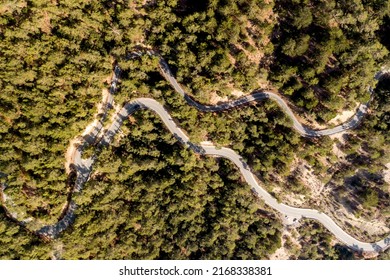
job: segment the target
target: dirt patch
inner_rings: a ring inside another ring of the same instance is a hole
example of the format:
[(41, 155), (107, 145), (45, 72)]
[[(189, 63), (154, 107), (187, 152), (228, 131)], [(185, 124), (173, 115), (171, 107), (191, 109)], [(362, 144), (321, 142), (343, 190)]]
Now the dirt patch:
[[(299, 158), (295, 158), (291, 166), (290, 170), (290, 174), (298, 180), (298, 183), (304, 186), (305, 190), (307, 190), (307, 195), (299, 195), (293, 191), (293, 193), (288, 195), (290, 198), (287, 198), (288, 200), (298, 206), (309, 206), (304, 204), (308, 202), (308, 196), (311, 198), (317, 198), (324, 195), (324, 185), (322, 182), (314, 173), (314, 169), (305, 161)], [(290, 197), (292, 196), (295, 198)]]
[(357, 110), (359, 106), (358, 104), (353, 110), (348, 110), (344, 111), (338, 115), (334, 118), (329, 121), (329, 125), (330, 124), (338, 125), (343, 123), (350, 119), (352, 117), (353, 117)]
[(231, 95), (232, 95), (237, 98), (244, 96), (245, 94), (244, 92), (236, 89), (234, 89), (231, 91)]
[(228, 97), (223, 97), (219, 96), (216, 92), (211, 92), (210, 95), (210, 104), (215, 105), (222, 102), (226, 102), (228, 101)]
[[(278, 186), (274, 186), (271, 191), (285, 204), (295, 207), (305, 207), (304, 203), (305, 205), (306, 200), (304, 195), (295, 194), (291, 193), (286, 194), (286, 190)], [(285, 185), (285, 184), (281, 178), (280, 185)]]
[[(243, 31), (245, 38), (245, 42), (251, 47), (247, 48), (242, 44), (240, 43), (233, 44), (235, 48), (240, 50), (247, 56), (248, 60), (252, 62), (257, 65), (260, 65), (261, 60), (264, 56), (263, 48), (269, 44), (270, 40), (269, 36), (264, 36), (263, 31), (258, 27), (251, 22), (246, 16), (242, 16), (239, 21), (246, 22), (246, 27)], [(273, 18), (273, 9), (269, 9), (265, 10), (261, 16), (260, 20), (265, 21), (271, 22)], [(261, 38), (261, 40), (258, 39)]]
[(0, 118), (5, 119), (3, 120), (9, 124), (12, 124), (13, 123), (11, 118), (10, 118), (6, 116), (1, 113), (0, 114)]
[(63, 246), (64, 247), (62, 242), (58, 241), (58, 243), (57, 244), (53, 246), (53, 249), (50, 255), (52, 260), (61, 260), (64, 250)]
[(52, 27), (51, 22), (51, 20), (47, 12), (48, 11), (44, 11), (42, 16), (42, 20), (40, 21), (40, 25), (39, 27), (42, 31), (43, 32), (47, 34), (51, 34)]
[(288, 250), (283, 246), (281, 247), (275, 251), (275, 253), (270, 256), (269, 259), (272, 260), (288, 260), (290, 257)]
[(77, 150), (78, 145), (82, 143), (81, 142), (79, 138), (75, 138), (70, 141), (68, 148), (65, 154), (65, 169), (67, 174), (70, 174), (71, 171), (70, 166), (74, 161), (75, 154)]
[(229, 53), (228, 52), (227, 56), (232, 65), (235, 65), (236, 63), (236, 59)]
[(105, 104), (107, 104), (108, 103), (110, 94), (108, 89), (103, 89), (102, 92), (102, 102), (98, 103), (97, 106), (97, 112), (94, 116), (95, 120), (99, 114), (103, 114), (105, 111)]
[(340, 146), (345, 145), (345, 141), (344, 136), (346, 133), (337, 133), (339, 134), (331, 135), (330, 138), (335, 141), (332, 147), (332, 151), (335, 156), (336, 154), (336, 156), (340, 162), (345, 162), (345, 158), (346, 154), (341, 150)]
[[(324, 212), (328, 215), (345, 230), (357, 238), (368, 241), (372, 241), (377, 238), (390, 231), (389, 227), (381, 213), (377, 210), (369, 219), (362, 216), (358, 216), (345, 205), (335, 201), (331, 193), (333, 190), (332, 184), (325, 184), (321, 179), (313, 173), (313, 168), (306, 162), (300, 159), (296, 159), (292, 165), (290, 173), (300, 180), (306, 189), (310, 190), (309, 195), (300, 195), (279, 186), (287, 185), (286, 179), (277, 177), (278, 185), (273, 187), (272, 192), (284, 203), (291, 206), (300, 207), (314, 208)], [(337, 150), (338, 155), (344, 160), (344, 154)], [(390, 175), (389, 167), (386, 172)], [(344, 138), (340, 137), (340, 142)], [(390, 167), (390, 162), (387, 166)]]
[(1, 4), (0, 9), (0, 14), (4, 14), (8, 12), (12, 12), (15, 10), (22, 9), (26, 7), (27, 7), (27, 1), (15, 1), (11, 3), (12, 2), (8, 1), (10, 3), (7, 3)]
[[(106, 77), (103, 81), (103, 82), (109, 84), (107, 85), (111, 85), (112, 79), (113, 78), (111, 74), (110, 76)], [(114, 63), (114, 61), (111, 61), (111, 63)]]
[(387, 227), (385, 223), (379, 220), (375, 219), (373, 219), (369, 221), (358, 219), (354, 217), (349, 217), (347, 221), (352, 225), (352, 226), (357, 227), (360, 232), (367, 232), (367, 234), (371, 236), (382, 235), (387, 233), (390, 231), (389, 227)]
[(264, 56), (264, 53), (257, 51), (251, 52), (247, 50), (240, 44), (234, 44), (234, 47), (244, 52), (244, 54), (248, 57), (249, 61), (250, 61), (256, 64), (257, 65), (259, 65), (261, 60)]
[(288, 260), (290, 259), (297, 254), (301, 248), (301, 246), (297, 238), (297, 233), (295, 229), (293, 228), (288, 227), (284, 227), (282, 231), (282, 235), (281, 240), (282, 246), (278, 249), (271, 255), (269, 257), (270, 260)]
[(302, 181), (311, 191), (312, 197), (317, 197), (321, 195), (324, 189), (324, 184), (313, 174), (313, 170), (309, 169), (307, 164), (301, 163), (299, 170), (301, 172), (301, 176), (300, 177)]
[(345, 160), (345, 158), (346, 154), (341, 150), (339, 146), (341, 144), (335, 143), (334, 143), (332, 147), (332, 150), (333, 154), (337, 156), (338, 160)]

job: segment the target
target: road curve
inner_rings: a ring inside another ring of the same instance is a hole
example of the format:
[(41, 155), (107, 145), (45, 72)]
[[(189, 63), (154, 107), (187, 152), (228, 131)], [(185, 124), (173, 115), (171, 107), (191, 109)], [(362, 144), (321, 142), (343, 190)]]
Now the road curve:
[[(165, 60), (156, 52), (149, 51), (148, 54), (160, 57), (159, 58), (159, 64), (162, 74), (175, 90), (178, 93), (185, 99), (188, 104), (196, 108), (200, 111), (209, 112), (217, 112), (241, 106), (249, 103), (266, 99), (274, 100), (279, 106), (288, 116), (292, 120), (294, 129), (301, 135), (305, 137), (316, 137), (333, 135), (356, 127), (363, 118), (367, 112), (368, 107), (368, 103), (362, 104), (359, 106), (354, 116), (347, 121), (340, 125), (332, 128), (320, 130), (314, 130), (301, 124), (286, 102), (277, 94), (269, 91), (257, 91), (251, 94), (232, 101), (221, 103), (217, 105), (205, 105), (197, 102), (188, 95), (178, 83)], [(379, 79), (381, 75), (377, 76), (374, 78)], [(371, 95), (372, 91), (373, 90), (369, 89)], [(139, 52), (138, 55), (142, 55)]]
[[(87, 159), (82, 159), (82, 153), (87, 146), (93, 144), (98, 151), (102, 146), (109, 145), (126, 118), (139, 109), (149, 109), (155, 112), (161, 119), (171, 133), (185, 146), (202, 155), (208, 155), (227, 158), (235, 164), (254, 192), (270, 206), (284, 215), (298, 219), (303, 218), (315, 219), (321, 223), (342, 242), (354, 250), (364, 252), (377, 252), (385, 250), (390, 247), (390, 236), (375, 243), (366, 243), (357, 240), (344, 231), (327, 215), (316, 210), (291, 207), (279, 202), (257, 183), (255, 176), (250, 170), (247, 164), (240, 155), (228, 148), (218, 148), (213, 145), (198, 144), (192, 143), (187, 135), (177, 125), (164, 107), (158, 101), (148, 98), (138, 98), (127, 104), (113, 116), (113, 122), (104, 129), (102, 124), (107, 115), (107, 109), (113, 106), (113, 95), (116, 91), (120, 72), (120, 68), (116, 65), (114, 69), (114, 74), (108, 98), (103, 102), (104, 112), (100, 120), (94, 120), (91, 131), (83, 134), (84, 140), (77, 147), (69, 165), (73, 165), (76, 171), (75, 192), (81, 192), (83, 185), (87, 182), (92, 171), (92, 165), (96, 160), (97, 154)], [(163, 75), (176, 91), (191, 105), (202, 111), (214, 112), (229, 109), (252, 102), (268, 98), (274, 100), (293, 121), (293, 126), (302, 136), (311, 137), (330, 135), (350, 129), (356, 126), (367, 112), (368, 104), (362, 104), (353, 118), (341, 125), (333, 128), (321, 130), (313, 130), (302, 125), (297, 119), (285, 101), (276, 94), (266, 91), (254, 93), (236, 100), (213, 106), (205, 105), (196, 102), (183, 90), (174, 77), (165, 61), (160, 56), (160, 66)], [(71, 199), (57, 224), (44, 226), (34, 233), (47, 238), (54, 238), (68, 227), (74, 221), (77, 205)], [(4, 186), (0, 188), (3, 207), (12, 219), (19, 222), (16, 216), (8, 211), (5, 205)], [(153, 51), (146, 51), (150, 55), (157, 55)], [(140, 52), (133, 56), (140, 56)]]
[(228, 148), (218, 148), (213, 145), (205, 145), (192, 143), (189, 138), (177, 125), (164, 107), (160, 103), (153, 99), (147, 98), (139, 98), (127, 104), (126, 104), (120, 112), (114, 122), (107, 131), (109, 136), (104, 143), (108, 143), (119, 128), (124, 119), (139, 108), (149, 109), (155, 112), (161, 119), (171, 133), (183, 144), (197, 153), (204, 155), (209, 155), (226, 158), (232, 161), (238, 168), (242, 175), (255, 193), (271, 207), (285, 215), (299, 219), (304, 218), (314, 219), (320, 222), (342, 242), (351, 248), (357, 251), (368, 252), (378, 252), (386, 249), (390, 247), (390, 235), (384, 239), (374, 243), (370, 243), (362, 242), (354, 238), (343, 230), (327, 215), (316, 210), (310, 209), (296, 208), (280, 203), (258, 184), (254, 174), (250, 170), (247, 164), (239, 154)]

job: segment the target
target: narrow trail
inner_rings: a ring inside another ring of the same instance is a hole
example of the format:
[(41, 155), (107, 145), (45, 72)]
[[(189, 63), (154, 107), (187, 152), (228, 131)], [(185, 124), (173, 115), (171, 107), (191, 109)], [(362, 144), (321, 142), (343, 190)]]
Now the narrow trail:
[[(280, 203), (258, 184), (255, 176), (251, 171), (248, 165), (239, 154), (228, 148), (219, 148), (211, 144), (193, 144), (183, 130), (178, 127), (166, 109), (156, 100), (149, 98), (138, 98), (128, 103), (114, 115), (112, 123), (104, 128), (103, 123), (107, 116), (108, 109), (112, 107), (114, 100), (113, 95), (116, 90), (121, 69), (116, 64), (109, 94), (102, 102), (104, 113), (100, 115), (100, 119), (96, 119), (90, 124), (77, 142), (71, 142), (71, 156), (65, 164), (76, 173), (76, 177), (73, 192), (81, 192), (83, 185), (87, 182), (92, 171), (92, 166), (96, 160), (99, 150), (103, 147), (109, 145), (119, 130), (124, 120), (139, 109), (148, 109), (154, 111), (161, 119), (169, 131), (185, 146), (199, 154), (227, 158), (235, 164), (246, 181), (259, 198), (263, 199), (267, 204), (287, 217), (295, 219), (308, 218), (316, 220), (323, 224), (339, 240), (352, 249), (362, 252), (378, 252), (383, 251), (390, 247), (390, 235), (385, 239), (372, 243), (362, 242), (354, 238), (338, 226), (329, 216), (314, 209), (306, 209), (293, 207)], [(272, 92), (260, 91), (236, 100), (212, 106), (199, 104), (187, 94), (178, 83), (172, 74), (166, 61), (153, 51), (145, 51), (149, 55), (157, 55), (160, 59), (160, 67), (162, 74), (175, 90), (179, 94), (192, 106), (201, 111), (212, 112), (221, 111), (244, 105), (248, 103), (269, 98), (275, 101), (292, 120), (294, 129), (304, 137), (317, 137), (339, 133), (355, 127), (362, 119), (367, 112), (368, 104), (361, 104), (353, 117), (343, 124), (330, 129), (314, 130), (304, 126), (300, 123), (284, 100)], [(67, 203), (59, 221), (53, 225), (46, 225), (33, 233), (47, 239), (54, 239), (74, 222), (77, 205), (70, 199)], [(17, 219), (17, 215), (8, 210), (6, 206), (6, 198), (3, 192), (7, 185), (0, 187), (2, 204), (8, 216), (28, 229), (28, 223), (22, 222)], [(83, 159), (82, 154), (85, 148), (90, 145), (95, 145), (96, 152), (91, 158)], [(131, 53), (130, 58), (135, 58), (144, 54), (140, 52)], [(369, 89), (371, 94), (373, 89)]]

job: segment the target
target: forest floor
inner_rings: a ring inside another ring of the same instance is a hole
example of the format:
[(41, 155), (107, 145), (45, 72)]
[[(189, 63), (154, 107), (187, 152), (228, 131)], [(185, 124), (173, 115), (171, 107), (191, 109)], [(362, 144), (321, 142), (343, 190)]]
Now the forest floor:
[(357, 110), (359, 106), (359, 104), (357, 104), (354, 108), (353, 110), (347, 110), (343, 111), (334, 118), (332, 119), (328, 122), (329, 124), (338, 125), (345, 122), (352, 117), (353, 117)]
[(389, 185), (388, 189), (390, 193), (390, 163), (388, 163), (384, 166), (386, 166), (386, 169), (384, 169), (384, 178), (385, 182), (389, 184)]
[(219, 96), (216, 92), (212, 92), (211, 94), (210, 92), (210, 102), (208, 102), (212, 105), (214, 105), (224, 102), (228, 102), (229, 100), (227, 96), (223, 97)]
[(301, 249), (301, 246), (298, 239), (299, 237), (296, 235), (297, 231), (293, 228), (292, 228), (285, 226), (282, 230), (282, 235), (281, 240), (282, 246), (273, 253), (269, 258), (271, 260), (287, 260), (291, 259), (294, 255), (294, 253), (290, 251), (292, 250), (287, 249), (286, 242), (288, 239), (292, 246), (289, 246), (295, 248), (297, 251)]
[[(300, 159), (296, 159), (292, 165), (290, 173), (295, 173), (301, 181), (304, 186), (308, 191), (306, 195), (295, 192), (286, 190), (287, 182), (282, 178), (278, 178), (279, 184), (273, 187), (272, 191), (285, 203), (291, 206), (303, 208), (314, 208), (319, 209), (328, 215), (334, 220), (347, 232), (355, 236), (356, 238), (368, 241), (373, 241), (377, 236), (381, 236), (390, 231), (390, 229), (386, 222), (386, 217), (376, 210), (375, 213), (370, 213), (369, 218), (364, 215), (357, 216), (351, 210), (347, 204), (343, 204), (336, 200), (332, 192), (332, 186), (324, 182), (314, 174), (313, 169), (308, 163)], [(345, 161), (344, 153), (338, 148), (336, 143), (332, 146), (340, 161)], [(343, 143), (345, 141), (341, 133), (331, 137), (334, 139), (337, 138)], [(390, 170), (387, 168), (388, 176), (390, 180)], [(375, 215), (375, 219), (371, 218)]]

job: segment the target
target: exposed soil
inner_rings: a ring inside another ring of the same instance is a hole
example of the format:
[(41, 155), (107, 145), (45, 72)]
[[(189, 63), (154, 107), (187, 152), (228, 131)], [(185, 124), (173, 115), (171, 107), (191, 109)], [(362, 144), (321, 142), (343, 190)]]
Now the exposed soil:
[[(285, 226), (282, 231), (282, 235), (281, 240), (282, 246), (278, 249), (276, 250), (274, 254), (270, 255), (269, 258), (271, 260), (288, 260), (292, 258), (295, 254), (296, 252), (293, 251), (298, 251), (302, 248), (298, 240), (297, 231), (293, 228)], [(286, 246), (287, 241), (288, 239), (289, 246)]]
[(210, 104), (215, 105), (221, 102), (225, 102), (229, 101), (227, 96), (223, 97), (219, 96), (216, 92), (211, 92), (210, 95)]
[(355, 114), (357, 109), (358, 109), (359, 105), (358, 105), (352, 110), (348, 110), (344, 111), (338, 115), (334, 118), (329, 121), (329, 125), (330, 124), (338, 125), (345, 122), (349, 119)]
[(384, 166), (386, 166), (386, 169), (384, 169), (384, 178), (385, 182), (389, 184), (388, 190), (390, 193), (390, 163), (388, 163)]

